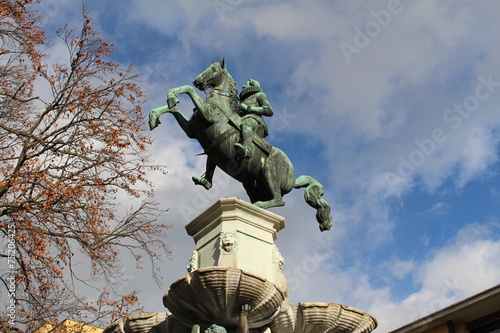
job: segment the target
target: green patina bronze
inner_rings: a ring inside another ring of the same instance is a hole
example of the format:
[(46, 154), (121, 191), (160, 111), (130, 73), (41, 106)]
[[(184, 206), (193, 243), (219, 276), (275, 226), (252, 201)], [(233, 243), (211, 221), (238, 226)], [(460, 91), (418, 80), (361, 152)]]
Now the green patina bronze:
[[(330, 230), (332, 223), (329, 204), (322, 198), (324, 191), (323, 186), (310, 176), (295, 177), (294, 167), (285, 153), (264, 140), (268, 130), (262, 116), (271, 116), (274, 112), (258, 82), (250, 78), (244, 86), (239, 100), (235, 82), (227, 70), (224, 59), (219, 62), (214, 62), (193, 81), (194, 86), (203, 91), (210, 90), (203, 100), (191, 85), (186, 85), (168, 90), (167, 105), (151, 110), (149, 116), (150, 129), (156, 128), (160, 122), (159, 118), (162, 113), (171, 113), (188, 137), (195, 139), (200, 143), (208, 157), (206, 172), (203, 177), (193, 177), (194, 182), (208, 189), (212, 187), (212, 178), (216, 166), (238, 181), (242, 183), (252, 203), (262, 209), (285, 205), (283, 196), (295, 188), (305, 187), (305, 199), (308, 204), (317, 210), (316, 216), (321, 231)], [(193, 102), (195, 107), (193, 114), (187, 119), (176, 106), (179, 94), (187, 94)]]

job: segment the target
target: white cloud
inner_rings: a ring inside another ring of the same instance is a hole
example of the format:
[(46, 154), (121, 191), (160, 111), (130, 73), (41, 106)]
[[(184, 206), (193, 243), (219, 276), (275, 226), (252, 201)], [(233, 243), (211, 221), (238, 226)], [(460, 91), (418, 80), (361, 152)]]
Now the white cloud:
[(446, 215), (448, 214), (451, 207), (450, 205), (444, 202), (437, 202), (430, 208), (424, 211), (424, 215), (428, 217), (433, 217)]
[(462, 187), (471, 180), (483, 173), (492, 165), (498, 161), (497, 148), (496, 148), (499, 138), (494, 137), (489, 128), (481, 127), (483, 128), (472, 128), (470, 134), (467, 138), (464, 144), (461, 159), (461, 163), (462, 167), (460, 177), (457, 184)]
[[(437, 250), (431, 258), (415, 266), (415, 282), (420, 285), (419, 290), (398, 302), (385, 299), (381, 302), (376, 302), (372, 304), (369, 312), (380, 319), (380, 325), (377, 331), (384, 332), (394, 329), (475, 294), (495, 285), (500, 282), (500, 263), (497, 259), (500, 255), (500, 241), (491, 236), (492, 232), (498, 231), (499, 224), (480, 225), (476, 224), (471, 224), (460, 230), (455, 237), (450, 240), (449, 244), (442, 248)], [(369, 291), (366, 297), (371, 297)], [(377, 289), (373, 293), (378, 294)]]
[(173, 1), (167, 2), (159, 0), (148, 0), (146, 6), (144, 1), (129, 1), (130, 7), (128, 11), (127, 10), (129, 20), (144, 24), (154, 28), (169, 36), (177, 34), (180, 28), (186, 23), (188, 14), (183, 9), (183, 2), (179, 2)]
[(261, 7), (248, 8), (248, 11), (242, 10), (235, 18), (239, 20), (245, 17), (254, 25), (254, 28), (259, 35), (267, 35), (282, 40), (304, 41), (312, 38), (322, 40), (330, 37), (341, 27), (345, 19), (335, 11), (332, 5), (326, 5), (320, 2), (287, 2)]
[(389, 270), (396, 278), (401, 279), (405, 277), (411, 272), (414, 270), (415, 263), (411, 260), (406, 260), (402, 261), (397, 261), (393, 263), (389, 266)]
[[(352, 262), (349, 269), (340, 269), (335, 263), (341, 255), (330, 248), (327, 252), (320, 239), (310, 243), (311, 248), (301, 248), (293, 253), (291, 260), (286, 256), (288, 250), (283, 251), (286, 261), (284, 270), (292, 290), (290, 294), (293, 302), (311, 302), (315, 301), (334, 302), (356, 307), (371, 314), (379, 320), (379, 326), (375, 332), (386, 332), (397, 328), (498, 284), (500, 280), (500, 263), (497, 259), (500, 255), (500, 242), (493, 235), (498, 233), (500, 225), (493, 222), (485, 224), (471, 224), (464, 227), (441, 248), (434, 250), (434, 254), (421, 261), (410, 259), (395, 258), (383, 264), (398, 280), (412, 275), (418, 290), (398, 300), (389, 285), (385, 287), (376, 287), (372, 282), (377, 271), (359, 262)], [(333, 240), (331, 236), (326, 239)], [(302, 243), (292, 242), (297, 245)]]

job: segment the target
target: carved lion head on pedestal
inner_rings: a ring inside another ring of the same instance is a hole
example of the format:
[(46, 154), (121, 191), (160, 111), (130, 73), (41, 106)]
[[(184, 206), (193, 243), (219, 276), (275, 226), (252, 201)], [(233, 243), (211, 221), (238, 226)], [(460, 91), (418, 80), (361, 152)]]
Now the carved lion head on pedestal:
[(236, 233), (231, 231), (224, 231), (226, 232), (221, 232), (219, 237), (220, 239), (220, 250), (226, 252), (237, 252), (237, 245), (238, 245)]

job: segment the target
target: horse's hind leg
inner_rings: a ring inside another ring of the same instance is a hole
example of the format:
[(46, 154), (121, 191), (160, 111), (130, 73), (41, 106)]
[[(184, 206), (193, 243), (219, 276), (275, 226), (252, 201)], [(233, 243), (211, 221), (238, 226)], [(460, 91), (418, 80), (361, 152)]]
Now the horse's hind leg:
[[(283, 170), (280, 171), (276, 169), (277, 166), (272, 163), (267, 162), (263, 170), (264, 181), (258, 185), (257, 191), (257, 195), (260, 200), (252, 203), (259, 207), (264, 209), (273, 207), (284, 206), (286, 201), (283, 198), (281, 186), (281, 177), (283, 177)], [(266, 188), (268, 190), (264, 193), (270, 193), (270, 200), (263, 200), (262, 195), (261, 195)]]
[(266, 201), (257, 201), (253, 203), (255, 205), (261, 208), (263, 208), (265, 209), (274, 207), (283, 206), (285, 205), (285, 201), (281, 195), (282, 194), (277, 194), (279, 195), (273, 195), (273, 199)]

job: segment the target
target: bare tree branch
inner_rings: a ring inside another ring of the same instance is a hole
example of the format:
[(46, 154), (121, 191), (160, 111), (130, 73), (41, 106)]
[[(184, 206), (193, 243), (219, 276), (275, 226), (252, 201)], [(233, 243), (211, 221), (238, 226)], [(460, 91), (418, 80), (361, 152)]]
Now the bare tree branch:
[[(0, 230), (4, 237), (0, 241), (4, 246), (15, 229), (15, 256), (2, 252), (0, 257), (14, 259), (16, 266), (15, 282), (17, 289), (15, 296), (17, 310), (16, 323), (25, 325), (28, 331), (46, 321), (56, 322), (70, 316), (89, 322), (114, 319), (126, 314), (137, 305), (137, 294), (133, 291), (122, 295), (115, 286), (123, 276), (120, 260), (120, 250), (127, 252), (141, 265), (143, 257), (150, 261), (154, 278), (159, 282), (158, 263), (161, 253), (168, 258), (170, 253), (164, 241), (167, 226), (158, 222), (162, 212), (154, 201), (152, 184), (147, 178), (147, 172), (159, 167), (148, 165), (151, 140), (142, 130), (144, 122), (141, 106), (145, 97), (138, 85), (132, 67), (121, 68), (109, 58), (114, 48), (93, 30), (88, 13), (83, 9), (84, 22), (80, 31), (66, 27), (55, 33), (67, 50), (67, 62), (50, 64), (39, 48), (46, 43), (45, 35), (37, 26), (37, 14), (30, 9), (31, 0), (2, 0), (0, 6)], [(118, 211), (115, 197), (122, 192), (142, 204), (128, 212)], [(7, 279), (10, 273), (2, 267), (0, 274), (0, 294), (4, 297), (9, 294)], [(94, 301), (79, 293), (80, 288), (91, 288), (95, 291), (102, 290), (102, 281), (106, 287)], [(85, 256), (88, 268), (84, 274), (74, 259), (75, 251)], [(0, 318), (3, 330), (14, 330), (8, 319), (7, 312), (2, 312)], [(41, 85), (51, 92), (49, 96), (36, 94)]]

